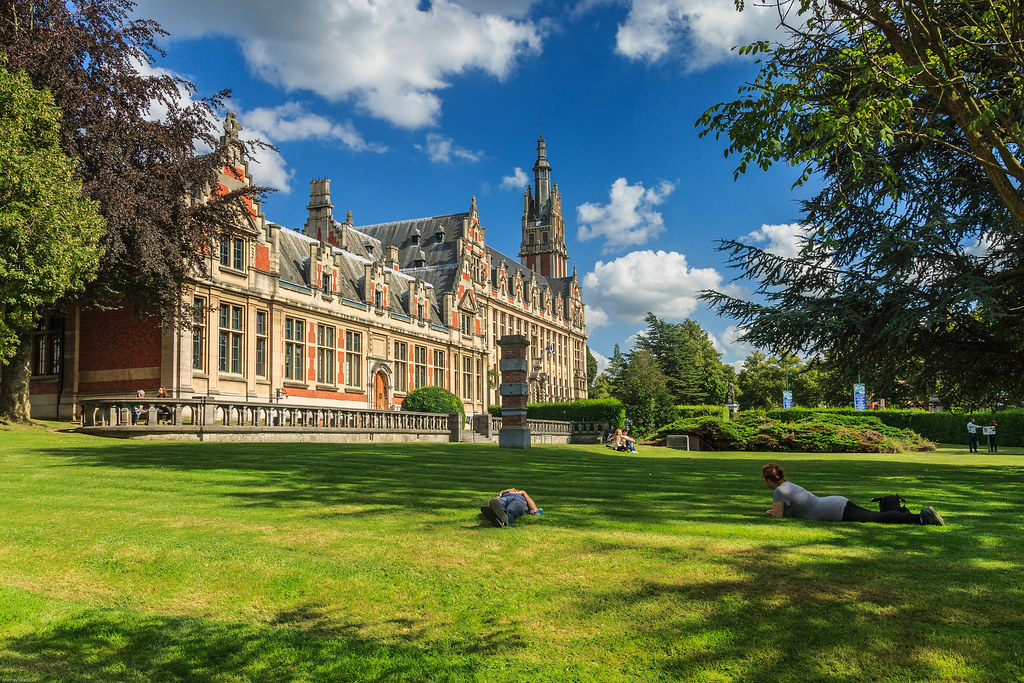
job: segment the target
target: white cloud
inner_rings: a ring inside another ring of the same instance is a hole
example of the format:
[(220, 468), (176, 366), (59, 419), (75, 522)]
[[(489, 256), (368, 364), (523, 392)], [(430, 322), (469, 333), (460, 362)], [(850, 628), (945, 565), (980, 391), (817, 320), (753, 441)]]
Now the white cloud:
[(436, 124), (441, 110), (440, 91), (449, 86), (451, 77), (476, 69), (499, 79), (505, 78), (523, 54), (540, 52), (542, 40), (541, 29), (531, 21), (513, 18), (494, 12), (521, 13), (525, 1), (489, 3), (485, 14), (482, 0), (468, 6), (449, 0), (432, 1), (428, 12), (419, 10), (419, 0), (222, 0), (213, 4), (200, 0), (139, 0), (137, 15), (157, 19), (175, 38), (226, 34), (237, 41), (250, 70), (271, 84), (289, 91), (311, 91), (333, 101), (352, 101), (363, 110), (398, 126), (411, 129)]
[(596, 351), (592, 348), (589, 348), (590, 352), (597, 363), (597, 370), (598, 374), (605, 372), (610, 366), (610, 360)]
[(515, 189), (524, 190), (530, 183), (530, 178), (526, 172), (521, 168), (517, 166), (514, 170), (512, 175), (503, 177), (500, 185), (501, 189)]
[(577, 220), (580, 224), (577, 233), (578, 240), (585, 241), (601, 236), (605, 238), (604, 252), (608, 253), (626, 246), (642, 244), (664, 231), (665, 227), (661, 213), (654, 210), (674, 189), (674, 184), (664, 181), (654, 188), (646, 189), (641, 182), (631, 186), (625, 178), (618, 178), (610, 187), (608, 204), (585, 203), (577, 207)]
[(482, 151), (473, 152), (456, 144), (453, 139), (434, 133), (427, 134), (426, 145), (414, 145), (417, 149), (428, 155), (431, 160), (436, 163), (451, 163), (453, 159), (458, 159), (473, 162), (478, 161), (483, 155)]
[(779, 17), (777, 9), (747, 1), (745, 11), (737, 12), (731, 0), (632, 0), (627, 18), (619, 27), (616, 38), (616, 50), (629, 59), (654, 62), (670, 54), (679, 54), (687, 70), (693, 71), (703, 69), (733, 57), (732, 47), (747, 44), (759, 39), (769, 39), (777, 30)]
[(588, 329), (594, 329), (598, 327), (610, 325), (610, 321), (606, 312), (601, 308), (596, 308), (590, 305), (585, 305), (585, 318)]
[(347, 147), (355, 151), (365, 151), (382, 152), (387, 150), (387, 146), (367, 142), (351, 122), (337, 123), (321, 115), (309, 112), (300, 102), (289, 102), (274, 108), (257, 108), (240, 115), (242, 126), (260, 131), (269, 140), (275, 142), (287, 142), (314, 139), (339, 141)]
[(636, 347), (638, 342), (641, 338), (646, 337), (646, 329), (641, 329), (626, 338), (621, 348), (625, 352), (632, 352)]
[(808, 237), (812, 234), (813, 230), (807, 226), (795, 223), (790, 224), (762, 225), (760, 229), (746, 235), (744, 239), (752, 241), (756, 245), (765, 245), (764, 250), (769, 253), (786, 258), (793, 258), (798, 255)]
[(713, 268), (696, 269), (688, 266), (685, 255), (675, 252), (643, 250), (631, 252), (610, 262), (597, 261), (592, 272), (586, 274), (583, 279), (584, 296), (590, 301), (599, 302), (611, 320), (639, 322), (650, 312), (665, 320), (680, 320), (689, 316), (699, 305), (697, 297), (701, 290), (710, 289), (732, 293), (739, 291), (732, 285), (722, 286), (723, 276)]

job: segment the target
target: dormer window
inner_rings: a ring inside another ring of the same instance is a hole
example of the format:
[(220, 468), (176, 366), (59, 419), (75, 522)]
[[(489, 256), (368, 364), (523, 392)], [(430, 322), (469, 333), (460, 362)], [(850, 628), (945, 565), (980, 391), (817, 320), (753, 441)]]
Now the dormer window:
[(421, 268), (425, 266), (425, 261), (426, 261), (424, 252), (422, 250), (418, 250), (414, 258), (413, 263), (413, 267)]
[(383, 306), (383, 293), (379, 290), (374, 290), (374, 303), (375, 307), (380, 308)]
[(372, 259), (374, 254), (374, 244), (368, 241), (364, 243), (364, 247), (369, 257)]
[(473, 319), (472, 315), (466, 313), (462, 313), (461, 316), (461, 326), (460, 326), (462, 334), (468, 336), (473, 334)]
[(425, 306), (421, 303), (417, 303), (417, 318), (422, 321), (425, 317)]
[(444, 240), (445, 234), (445, 229), (442, 225), (438, 225), (435, 231), (435, 237), (439, 243)]
[(322, 273), (322, 287), (324, 294), (329, 294), (331, 291), (331, 275), (328, 273)]
[(413, 231), (411, 235), (411, 242), (413, 246), (418, 246), (420, 243), (421, 232), (418, 229)]

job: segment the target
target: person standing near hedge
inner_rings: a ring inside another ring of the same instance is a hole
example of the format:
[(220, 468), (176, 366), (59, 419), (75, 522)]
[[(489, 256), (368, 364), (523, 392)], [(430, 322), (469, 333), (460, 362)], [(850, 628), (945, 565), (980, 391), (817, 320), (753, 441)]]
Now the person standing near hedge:
[(979, 427), (975, 422), (974, 418), (971, 418), (967, 424), (967, 428), (969, 444), (969, 452), (974, 453), (978, 453), (978, 440), (977, 431)]
[(929, 525), (944, 526), (944, 521), (932, 507), (925, 508), (918, 514), (900, 511), (876, 512), (862, 508), (843, 496), (818, 497), (799, 486), (787, 480), (783, 468), (775, 463), (770, 463), (763, 466), (761, 470), (762, 479), (766, 486), (774, 491), (772, 507), (765, 512), (766, 516), (774, 518), (788, 517), (820, 521), (836, 521), (870, 523)]
[(996, 439), (997, 435), (996, 433), (997, 425), (996, 420), (992, 420), (989, 426), (989, 430), (987, 435), (988, 443), (988, 452), (998, 452)]

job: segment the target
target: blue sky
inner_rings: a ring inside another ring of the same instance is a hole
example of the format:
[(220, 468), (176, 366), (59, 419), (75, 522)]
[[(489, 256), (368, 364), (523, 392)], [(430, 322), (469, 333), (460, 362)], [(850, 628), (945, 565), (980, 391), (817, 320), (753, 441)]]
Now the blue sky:
[(263, 206), (269, 220), (299, 230), (305, 221), (310, 179), (329, 176), (337, 216), (352, 210), (356, 225), (466, 211), (475, 194), (489, 244), (514, 257), (518, 252), (524, 183), (531, 181), (538, 134), (542, 125), (553, 176), (562, 194), (569, 255), (584, 286), (591, 348), (599, 358), (609, 356), (617, 342), (626, 350), (648, 310), (671, 322), (691, 316), (713, 335), (725, 362), (740, 362), (750, 349), (736, 342), (735, 321), (720, 318), (694, 299), (699, 290), (713, 287), (747, 295), (714, 247), (717, 238), (746, 238), (778, 252), (791, 252), (796, 245), (799, 195), (790, 190), (797, 173), (786, 166), (733, 179), (735, 160), (723, 158), (724, 141), (698, 138), (694, 122), (710, 105), (735, 98), (738, 87), (755, 73), (750, 59), (736, 56), (730, 47), (773, 36), (776, 22), (770, 9), (751, 7), (737, 13), (731, 0), (586, 0), (576, 3), (487, 0), (430, 3), (423, 0), (220, 0), (140, 0), (137, 16), (155, 19), (172, 34), (160, 44), (168, 54), (153, 66), (193, 81), (201, 97), (229, 87), (233, 93), (229, 105), (247, 131), (274, 144), (280, 153), (262, 153), (252, 169), (257, 182), (278, 189)]

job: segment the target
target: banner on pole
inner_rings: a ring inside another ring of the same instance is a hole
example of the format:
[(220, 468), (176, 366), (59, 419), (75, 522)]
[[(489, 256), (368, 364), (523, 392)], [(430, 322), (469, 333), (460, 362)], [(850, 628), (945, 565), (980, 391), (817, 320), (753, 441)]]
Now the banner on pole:
[(854, 406), (856, 410), (867, 410), (866, 398), (865, 385), (861, 383), (854, 383)]
[(786, 389), (783, 393), (783, 409), (789, 409), (793, 407), (793, 398), (792, 391)]

